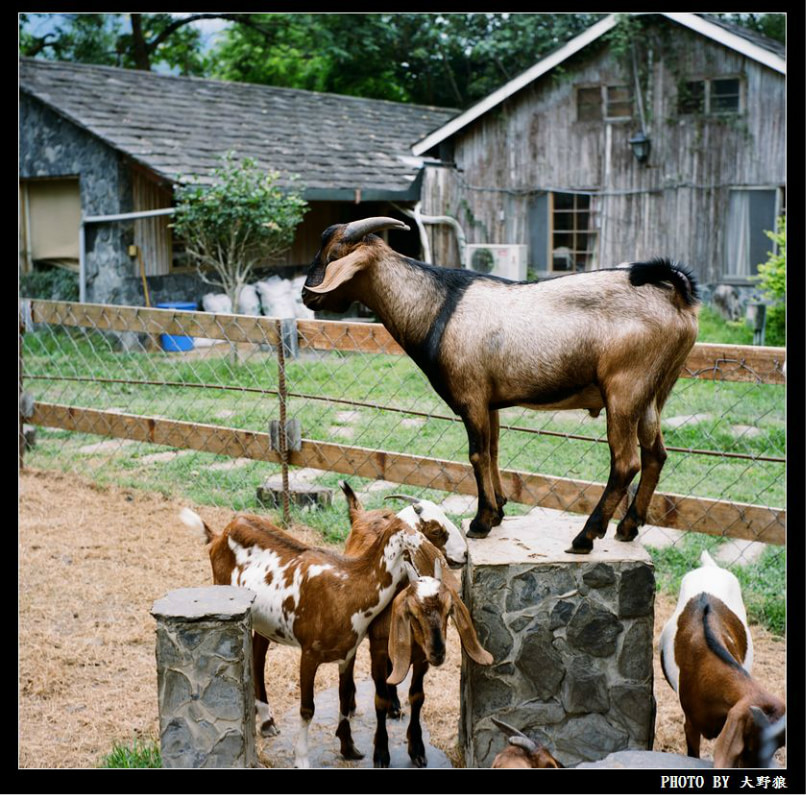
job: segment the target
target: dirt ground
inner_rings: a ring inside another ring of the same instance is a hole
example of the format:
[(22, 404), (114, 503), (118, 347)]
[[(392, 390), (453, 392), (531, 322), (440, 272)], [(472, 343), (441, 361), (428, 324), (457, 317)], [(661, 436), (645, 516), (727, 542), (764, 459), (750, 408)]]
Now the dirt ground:
[[(158, 718), (153, 603), (173, 589), (208, 585), (211, 576), (204, 545), (176, 516), (183, 505), (157, 494), (124, 489), (99, 487), (74, 475), (26, 470), (19, 477), (18, 591), (19, 631), (18, 681), (19, 731), (18, 762), (20, 768), (94, 768), (116, 741), (129, 746), (135, 738), (158, 739)], [(455, 630), (450, 631), (447, 662), (428, 673), (423, 718), (434, 746), (445, 752), (455, 767), (463, 766), (456, 739), (459, 713), (460, 648)], [(685, 753), (682, 715), (677, 699), (663, 678), (656, 656), (655, 689), (657, 704), (655, 750)], [(297, 650), (274, 645), (268, 654), (267, 683), (276, 716), (297, 705)], [(755, 625), (755, 677), (776, 694), (785, 698), (786, 643)], [(194, 506), (212, 527), (223, 527), (233, 514), (228, 510)], [(673, 600), (662, 595), (656, 599), (656, 634), (673, 610)], [(337, 684), (336, 666), (322, 666), (317, 676), (317, 691)], [(370, 678), (367, 645), (363, 644), (357, 655), (356, 679)], [(259, 737), (258, 746), (262, 764), (271, 766)], [(306, 542), (318, 542), (314, 535), (299, 531)], [(710, 756), (712, 743), (704, 743), (703, 756)], [(779, 751), (779, 761), (785, 763), (785, 751)]]

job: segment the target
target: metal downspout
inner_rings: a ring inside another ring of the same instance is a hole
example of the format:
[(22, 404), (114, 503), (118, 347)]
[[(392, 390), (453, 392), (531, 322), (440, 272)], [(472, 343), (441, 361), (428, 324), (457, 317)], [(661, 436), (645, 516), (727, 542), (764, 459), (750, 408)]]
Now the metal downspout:
[(445, 215), (435, 216), (420, 214), (420, 201), (412, 209), (395, 206), (404, 214), (413, 219), (418, 228), (425, 262), (432, 263), (430, 246), (425, 229), (425, 224), (446, 224), (452, 227), (456, 235), (461, 267), (466, 267), (466, 236), (462, 227), (458, 220), (450, 216)]

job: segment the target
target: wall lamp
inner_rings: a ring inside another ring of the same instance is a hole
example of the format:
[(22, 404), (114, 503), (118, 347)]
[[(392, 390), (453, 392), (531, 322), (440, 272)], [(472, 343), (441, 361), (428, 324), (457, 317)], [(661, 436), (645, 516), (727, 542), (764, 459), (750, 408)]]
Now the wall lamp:
[(645, 134), (643, 130), (642, 130), (628, 140), (635, 156), (639, 163), (645, 163), (649, 157), (651, 149), (651, 141)]

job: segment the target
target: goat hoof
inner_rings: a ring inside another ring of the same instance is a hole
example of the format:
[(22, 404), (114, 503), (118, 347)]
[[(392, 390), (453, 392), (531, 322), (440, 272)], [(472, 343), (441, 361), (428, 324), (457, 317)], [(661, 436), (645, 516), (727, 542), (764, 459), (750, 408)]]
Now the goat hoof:
[(589, 554), (593, 548), (593, 541), (583, 532), (573, 539), (571, 548), (566, 550), (567, 553), (576, 554)]
[(485, 538), (490, 534), (491, 527), (482, 523), (475, 519), (471, 523), (466, 534), (468, 537), (475, 538)]
[(364, 758), (364, 754), (359, 751), (355, 746), (350, 746), (347, 748), (342, 750), (341, 754), (345, 759), (350, 760), (359, 760)]
[(260, 727), (260, 732), (261, 736), (266, 738), (278, 735), (280, 732), (275, 723), (273, 718), (269, 720), (262, 723)]
[(389, 753), (387, 752), (380, 754), (376, 753), (373, 759), (373, 764), (374, 768), (381, 768), (385, 769), (389, 768), (391, 762)]
[(418, 768), (427, 768), (427, 759), (425, 753), (424, 753), (414, 754), (410, 757), (413, 765)]

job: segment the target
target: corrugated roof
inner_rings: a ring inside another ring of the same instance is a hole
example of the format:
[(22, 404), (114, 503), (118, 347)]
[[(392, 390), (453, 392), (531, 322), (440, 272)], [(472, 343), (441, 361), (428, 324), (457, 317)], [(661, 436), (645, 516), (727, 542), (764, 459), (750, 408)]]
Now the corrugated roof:
[(174, 181), (194, 174), (206, 179), (225, 151), (234, 150), (238, 157), (253, 157), (262, 168), (298, 175), (308, 198), (348, 198), (360, 189), (363, 199), (399, 197), (412, 188), (422, 163), (411, 152), (411, 145), (455, 116), (457, 110), (267, 86), (182, 77), (110, 67), (22, 58), (20, 62), (20, 91), (36, 97), (57, 112), (166, 179)]

